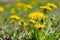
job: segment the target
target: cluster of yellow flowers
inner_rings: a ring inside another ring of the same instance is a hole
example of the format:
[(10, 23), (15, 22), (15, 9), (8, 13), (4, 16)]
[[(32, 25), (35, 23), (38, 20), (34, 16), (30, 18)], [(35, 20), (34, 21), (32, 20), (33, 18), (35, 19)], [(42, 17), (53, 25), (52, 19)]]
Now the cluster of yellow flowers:
[(30, 17), (29, 21), (32, 23), (34, 23), (36, 28), (44, 28), (45, 27), (43, 23), (42, 26), (40, 23), (36, 24), (37, 22), (35, 21), (43, 18), (45, 18), (45, 17), (44, 13), (36, 12), (32, 12), (34, 13), (30, 13), (28, 16), (29, 19)]
[[(37, 23), (38, 20), (44, 19), (48, 19), (49, 18), (48, 15), (45, 14), (41, 12), (37, 11), (33, 12), (28, 15), (29, 21), (29, 22), (34, 24), (36, 28), (44, 28), (45, 26), (45, 24), (43, 23)], [(28, 25), (26, 21), (24, 19), (20, 19), (20, 17), (16, 15), (13, 15), (9, 17), (14, 20), (11, 21), (11, 23), (15, 21), (15, 19), (19, 20), (18, 23), (20, 25), (27, 26)], [(57, 6), (53, 3), (49, 3), (44, 6), (40, 6), (40, 8), (46, 11), (52, 11), (53, 8), (57, 8)], [(27, 11), (28, 9), (32, 9), (32, 5), (30, 4), (17, 3), (16, 6), (19, 7), (23, 7), (24, 11)], [(15, 13), (15, 8), (12, 8), (11, 11), (11, 13)]]
[(18, 23), (21, 27), (21, 25), (26, 26), (27, 26), (27, 24), (24, 19), (19, 19), (21, 18), (17, 15), (13, 15), (9, 17), (11, 18), (9, 19), (13, 19), (10, 21), (10, 24), (14, 24), (17, 19), (18, 21)]
[(21, 18), (17, 15), (11, 15), (10, 18), (11, 19), (10, 24), (14, 24), (16, 20), (19, 20)]
[(28, 9), (32, 9), (32, 5), (30, 4), (26, 4), (18, 2), (17, 4), (16, 2), (16, 6), (19, 8), (22, 7), (23, 9), (23, 11), (28, 11)]
[(41, 9), (46, 10), (52, 11), (52, 8), (57, 8), (57, 6), (53, 3), (48, 3), (44, 6), (40, 6)]
[[(48, 19), (49, 18), (48, 15), (45, 14), (40, 12), (32, 12), (34, 13), (30, 13), (28, 16), (29, 19), (30, 17), (30, 20), (29, 21), (33, 23), (36, 23), (38, 24), (35, 24), (35, 27), (38, 28), (44, 28), (46, 26), (42, 23), (38, 23), (36, 22), (37, 18), (38, 20), (41, 19)], [(53, 3), (49, 3), (45, 6), (40, 6), (40, 8), (46, 11), (52, 11), (53, 8), (57, 8), (57, 6)]]

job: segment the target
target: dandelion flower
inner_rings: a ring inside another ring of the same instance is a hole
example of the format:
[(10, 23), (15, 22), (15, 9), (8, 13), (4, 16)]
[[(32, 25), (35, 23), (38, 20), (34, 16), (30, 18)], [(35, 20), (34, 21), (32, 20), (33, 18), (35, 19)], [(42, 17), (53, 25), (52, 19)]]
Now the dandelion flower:
[(0, 12), (4, 12), (4, 8), (2, 7), (0, 7)]
[(18, 24), (21, 25), (24, 23), (24, 19), (20, 19), (22, 20), (19, 20)]
[(34, 19), (39, 19), (44, 17), (44, 14), (39, 12), (32, 12), (34, 13), (30, 13), (28, 16), (29, 18)]
[(21, 19), (18, 23), (20, 25), (27, 26), (27, 23), (23, 20), (25, 19)]
[(21, 7), (23, 4), (21, 2), (17, 2), (16, 5), (17, 7)]
[(45, 28), (45, 26), (46, 25), (42, 24), (39, 23), (34, 26), (37, 28)]
[(32, 9), (32, 5), (29, 4), (25, 6), (28, 7), (26, 8)]
[(52, 8), (57, 8), (57, 6), (53, 3), (49, 3), (46, 5)]
[(44, 10), (52, 11), (52, 9), (48, 6), (41, 6), (40, 8)]
[(25, 12), (29, 10), (30, 9), (32, 9), (32, 5), (30, 4), (23, 4), (23, 9)]
[(20, 19), (20, 17), (16, 15), (13, 15), (9, 17), (12, 19)]

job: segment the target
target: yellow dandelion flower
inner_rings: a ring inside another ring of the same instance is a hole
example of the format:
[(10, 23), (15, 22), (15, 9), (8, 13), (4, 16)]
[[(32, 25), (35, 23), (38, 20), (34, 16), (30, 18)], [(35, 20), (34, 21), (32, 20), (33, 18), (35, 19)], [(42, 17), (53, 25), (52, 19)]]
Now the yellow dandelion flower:
[(10, 23), (10, 24), (14, 24), (15, 20), (11, 20)]
[(52, 8), (57, 8), (57, 6), (53, 3), (49, 3), (46, 5)]
[(29, 22), (34, 23), (35, 23), (37, 22), (33, 19), (29, 19)]
[(16, 15), (13, 15), (9, 17), (12, 19), (20, 19), (20, 17)]
[(45, 28), (45, 25), (43, 24), (36, 24), (35, 27), (38, 28)]
[(23, 9), (26, 13), (28, 10), (28, 9), (32, 9), (32, 5), (30, 4), (23, 4)]
[(22, 20), (19, 20), (18, 24), (21, 25), (24, 23), (24, 19), (20, 19)]
[(24, 23), (20, 21), (19, 20), (18, 24), (21, 25)]
[(23, 20), (25, 19), (21, 19), (18, 23), (20, 25), (28, 26), (27, 25), (27, 23)]
[(34, 13), (30, 13), (28, 16), (29, 18), (34, 19), (39, 19), (44, 17), (44, 14), (39, 12), (32, 12)]
[(10, 12), (13, 14), (15, 13), (15, 8), (13, 8), (15, 7), (11, 8)]
[(29, 4), (25, 6), (28, 7), (26, 8), (32, 9), (32, 5)]
[(21, 2), (17, 2), (16, 5), (17, 7), (21, 7), (23, 4)]
[(44, 10), (52, 11), (52, 9), (48, 6), (41, 6), (40, 8)]
[(0, 7), (0, 12), (4, 12), (4, 8), (2, 7)]

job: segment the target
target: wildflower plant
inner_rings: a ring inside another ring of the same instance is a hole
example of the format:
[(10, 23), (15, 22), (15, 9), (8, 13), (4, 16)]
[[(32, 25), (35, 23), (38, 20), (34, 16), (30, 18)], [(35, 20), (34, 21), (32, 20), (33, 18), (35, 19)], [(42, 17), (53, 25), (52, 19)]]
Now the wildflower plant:
[(60, 26), (60, 19), (58, 19), (57, 14), (56, 16), (53, 12), (53, 9), (58, 8), (55, 4), (56, 3), (48, 3), (44, 5), (38, 5), (38, 3), (36, 3), (36, 0), (35, 1), (33, 0), (29, 0), (32, 2), (28, 3), (22, 2), (8, 3), (4, 5), (6, 6), (6, 10), (5, 7), (1, 6), (0, 7), (0, 12), (2, 16), (0, 18), (1, 18), (0, 21), (0, 40), (58, 40), (60, 36), (60, 28), (59, 30)]

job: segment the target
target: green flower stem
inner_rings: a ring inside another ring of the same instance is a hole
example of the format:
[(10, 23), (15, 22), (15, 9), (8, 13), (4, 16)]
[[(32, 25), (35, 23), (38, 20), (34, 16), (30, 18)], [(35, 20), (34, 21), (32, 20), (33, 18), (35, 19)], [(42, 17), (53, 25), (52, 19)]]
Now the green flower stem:
[(46, 31), (45, 36), (40, 39), (43, 40), (46, 38), (46, 37), (48, 33), (49, 29), (50, 28), (52, 23), (50, 22), (48, 25), (48, 27)]
[(29, 35), (28, 30), (24, 27), (25, 32)]
[(60, 33), (56, 35), (56, 38), (58, 38), (58, 37), (60, 34)]
[(37, 29), (36, 28), (36, 32), (37, 40), (38, 40), (39, 36), (38, 35), (39, 30)]

